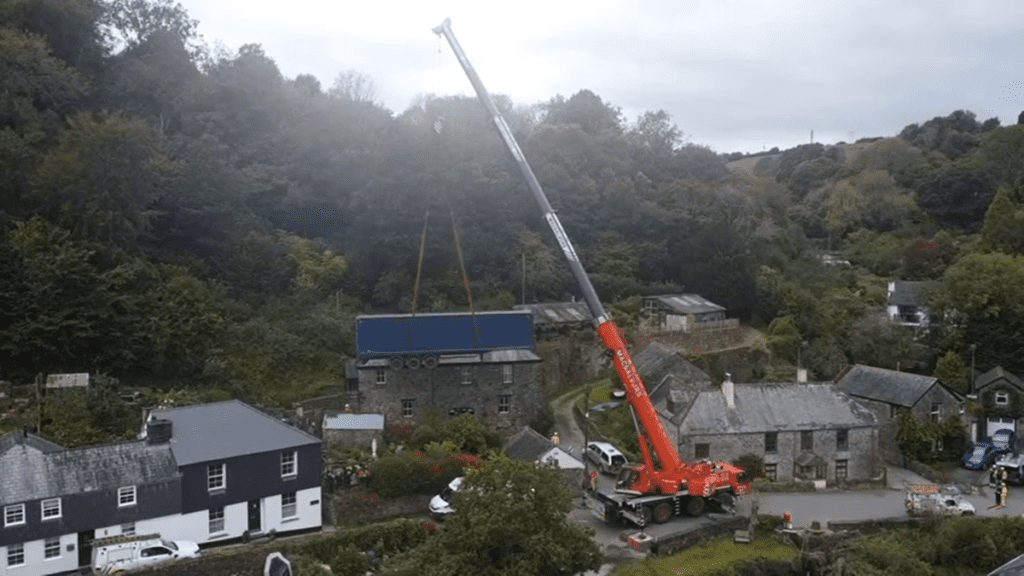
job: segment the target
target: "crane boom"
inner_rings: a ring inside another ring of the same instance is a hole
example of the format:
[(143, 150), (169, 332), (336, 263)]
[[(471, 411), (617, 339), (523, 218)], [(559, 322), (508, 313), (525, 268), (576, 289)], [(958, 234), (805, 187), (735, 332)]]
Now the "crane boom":
[(645, 430), (660, 464), (661, 471), (655, 470), (655, 464), (642, 434), (638, 440), (645, 462), (640, 474), (641, 484), (633, 488), (641, 491), (660, 490), (667, 493), (679, 491), (684, 465), (676, 448), (664, 427), (630, 355), (623, 333), (619, 327), (605, 311), (568, 237), (507, 124), (462, 49), (450, 27), (450, 18), (446, 19), (431, 31), (445, 37), (474, 88), (479, 99), (486, 108), (536, 200), (561, 249), (563, 255), (580, 289), (594, 320), (598, 333), (606, 347), (612, 352), (614, 365), (625, 386), (628, 400)]

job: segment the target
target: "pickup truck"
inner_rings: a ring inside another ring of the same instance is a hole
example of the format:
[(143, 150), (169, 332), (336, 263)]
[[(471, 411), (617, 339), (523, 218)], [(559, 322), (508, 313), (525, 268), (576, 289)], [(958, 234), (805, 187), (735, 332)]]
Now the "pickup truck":
[(959, 491), (947, 489), (941, 491), (937, 485), (915, 485), (908, 488), (906, 500), (906, 513), (911, 516), (926, 515), (949, 516), (969, 516), (974, 515), (976, 511), (973, 505), (962, 497)]

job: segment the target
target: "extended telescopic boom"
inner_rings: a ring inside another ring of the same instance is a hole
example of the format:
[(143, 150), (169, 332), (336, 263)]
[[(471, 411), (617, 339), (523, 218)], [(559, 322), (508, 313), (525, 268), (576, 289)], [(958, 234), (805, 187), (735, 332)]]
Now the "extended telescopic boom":
[(670, 474), (659, 474), (654, 467), (654, 463), (642, 433), (639, 440), (645, 461), (645, 469), (639, 469), (641, 486), (633, 488), (643, 491), (659, 489), (667, 493), (679, 491), (681, 478), (678, 473), (683, 464), (657, 413), (628, 351), (624, 336), (618, 326), (605, 311), (570, 241), (512, 133), (452, 32), (449, 18), (433, 29), (434, 33), (445, 37), (515, 160), (556, 239), (593, 317), (600, 337), (612, 353), (617, 372), (626, 386), (627, 399), (636, 412), (660, 462), (663, 471)]

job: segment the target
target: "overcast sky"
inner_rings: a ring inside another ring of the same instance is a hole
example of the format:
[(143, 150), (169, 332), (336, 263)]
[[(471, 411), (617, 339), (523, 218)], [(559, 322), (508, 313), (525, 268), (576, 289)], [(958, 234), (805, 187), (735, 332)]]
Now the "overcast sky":
[(372, 78), (378, 100), (398, 115), (420, 94), (474, 94), (448, 45), (430, 31), (446, 17), (451, 17), (453, 31), (491, 94), (508, 94), (517, 105), (528, 105), (588, 89), (622, 111), (630, 123), (643, 111), (665, 109), (690, 143), (706, 145), (718, 152), (756, 152), (777, 146), (783, 149), (811, 141), (829, 143), (896, 134), (907, 124), (923, 122), (961, 108), (975, 112), (980, 121), (997, 116), (1003, 125), (1015, 124), (1024, 106), (1024, 3), (1016, 0), (814, 0), (589, 0), (585, 2), (522, 0), (499, 2), (475, 0), (400, 1), (348, 0), (178, 0), (200, 24), (199, 30), (208, 43), (222, 42), (232, 52), (247, 43), (260, 44), (287, 78), (311, 73), (328, 89), (340, 71), (354, 70)]

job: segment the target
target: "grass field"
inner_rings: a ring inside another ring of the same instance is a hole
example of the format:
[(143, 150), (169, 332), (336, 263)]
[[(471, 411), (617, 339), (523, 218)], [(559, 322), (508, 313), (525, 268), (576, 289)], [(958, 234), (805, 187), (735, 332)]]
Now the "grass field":
[(798, 550), (794, 547), (780, 542), (769, 536), (760, 535), (748, 544), (736, 544), (730, 536), (706, 541), (677, 554), (661, 558), (649, 558), (620, 566), (613, 572), (613, 576), (679, 576), (711, 574), (743, 559), (762, 557), (779, 559), (797, 556)]

